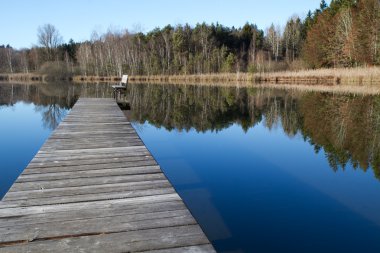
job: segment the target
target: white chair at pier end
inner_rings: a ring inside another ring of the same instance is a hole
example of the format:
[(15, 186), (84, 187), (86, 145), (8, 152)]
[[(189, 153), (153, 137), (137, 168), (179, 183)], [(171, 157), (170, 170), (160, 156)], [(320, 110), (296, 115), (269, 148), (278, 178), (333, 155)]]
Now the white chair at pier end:
[(122, 77), (120, 83), (117, 85), (112, 85), (113, 91), (113, 95), (116, 100), (121, 98), (120, 97), (123, 90), (123, 93), (126, 89), (128, 82), (128, 75), (122, 75)]
[(117, 85), (113, 85), (112, 88), (116, 89), (114, 90), (121, 89), (126, 89), (126, 85), (128, 84), (128, 75), (122, 75), (122, 77), (120, 83)]

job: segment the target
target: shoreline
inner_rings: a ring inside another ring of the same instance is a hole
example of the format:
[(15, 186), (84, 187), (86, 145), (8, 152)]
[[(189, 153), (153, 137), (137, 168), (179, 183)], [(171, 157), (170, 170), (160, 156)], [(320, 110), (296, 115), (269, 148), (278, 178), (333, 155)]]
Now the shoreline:
[[(226, 73), (212, 74), (190, 75), (152, 75), (148, 76), (130, 75), (129, 82), (134, 83), (180, 84), (230, 86), (241, 86), (264, 85), (270, 87), (293, 89), (291, 88), (321, 91), (331, 91), (376, 94), (380, 94), (380, 67), (365, 67), (361, 68), (333, 69), (325, 69), (260, 73), (253, 74), (251, 73)], [(0, 82), (7, 83), (15, 82), (20, 83), (36, 83), (58, 81), (67, 81), (75, 83), (116, 83), (120, 82), (121, 78), (117, 76), (84, 76), (78, 75), (70, 77), (56, 79), (37, 73), (18, 73), (16, 74), (0, 74)]]
[[(129, 82), (174, 83), (233, 83), (264, 84), (285, 84), (308, 85), (324, 85), (328, 86), (337, 85), (376, 85), (380, 86), (380, 67), (363, 67), (359, 68), (348, 68), (326, 69), (290, 71), (259, 73), (220, 73), (210, 74), (188, 75), (130, 75)], [(109, 82), (111, 81), (116, 82), (120, 81), (120, 77), (114, 76), (107, 77), (97, 76), (73, 76), (73, 82)]]
[[(188, 84), (188, 83), (197, 84), (209, 84), (214, 83), (224, 85), (229, 84), (233, 84), (237, 85), (244, 84), (248, 85), (255, 84), (289, 84), (328, 85), (328, 86), (340, 84), (340, 79), (333, 76), (305, 76), (293, 77), (262, 74), (236, 73), (229, 73), (227, 74), (221, 73), (219, 74), (211, 74), (189, 75), (158, 75), (142, 76), (138, 75), (130, 76), (128, 80), (129, 82), (138, 83), (170, 83), (179, 84), (183, 83)], [(77, 83), (88, 82), (119, 82), (122, 78), (114, 76), (110, 77), (94, 76), (74, 76), (72, 81)]]
[[(185, 75), (129, 75), (129, 81), (134, 82), (167, 82), (171, 83), (188, 82), (245, 82), (259, 84), (265, 83), (276, 84), (291, 84), (314, 85), (329, 85), (352, 84), (358, 85), (375, 84), (380, 85), (380, 67), (364, 67), (360, 68), (320, 69), (312, 70), (290, 71), (258, 73), (223, 73), (207, 74)], [(33, 73), (19, 73), (7, 74), (0, 74), (0, 81), (46, 82), (59, 80), (61, 81), (84, 82), (119, 82), (121, 78), (118, 76), (91, 76), (77, 75), (65, 77), (54, 78), (45, 74)]]

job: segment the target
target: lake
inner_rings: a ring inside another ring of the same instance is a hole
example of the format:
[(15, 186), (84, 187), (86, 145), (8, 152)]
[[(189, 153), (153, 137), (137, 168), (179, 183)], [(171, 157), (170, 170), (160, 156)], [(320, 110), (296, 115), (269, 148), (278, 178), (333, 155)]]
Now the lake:
[[(380, 97), (351, 95), (276, 89), (178, 85), (135, 84), (129, 85), (124, 99), (129, 100), (131, 110), (126, 112), (138, 133), (209, 238), (218, 252), (380, 252), (380, 140)], [(0, 84), (0, 198), (4, 195), (54, 129), (70, 110), (80, 95), (91, 97), (112, 97), (110, 86), (97, 84), (75, 85), (57, 83), (33, 85)]]

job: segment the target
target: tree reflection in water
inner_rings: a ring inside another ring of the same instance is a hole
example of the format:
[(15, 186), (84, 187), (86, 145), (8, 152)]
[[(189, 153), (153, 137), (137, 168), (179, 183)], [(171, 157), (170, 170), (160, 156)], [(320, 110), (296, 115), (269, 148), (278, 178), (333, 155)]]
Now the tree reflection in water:
[(44, 127), (52, 130), (56, 128), (66, 115), (68, 110), (73, 106), (80, 95), (91, 97), (112, 97), (112, 88), (107, 84), (81, 84), (83, 85), (75, 84), (54, 82), (56, 83), (32, 84), (14, 84), (2, 83), (0, 86), (0, 108), (12, 106), (18, 102), (29, 103), (34, 103), (36, 111), (41, 113)]
[[(291, 138), (298, 134), (311, 144), (317, 154), (322, 148), (331, 167), (335, 171), (340, 169), (344, 170), (347, 164), (352, 164), (354, 168), (360, 168), (365, 171), (372, 167), (376, 177), (380, 180), (380, 96), (372, 96), (339, 95), (330, 93), (291, 91), (276, 89), (181, 85), (135, 84), (129, 84), (126, 96), (132, 109), (130, 114), (131, 120), (142, 123), (146, 121), (157, 127), (164, 127), (169, 130), (187, 131), (194, 129), (199, 132), (224, 130), (233, 124), (240, 125), (245, 132), (260, 122), (269, 129), (280, 127)], [(112, 97), (112, 88), (107, 84), (69, 84), (55, 83), (38, 85), (4, 84), (0, 85), (0, 106), (11, 106), (17, 102), (34, 103), (38, 111), (42, 113), (44, 127), (55, 128), (80, 95), (91, 97)]]
[(61, 107), (57, 104), (51, 104), (47, 106), (36, 106), (35, 111), (40, 112), (42, 116), (43, 126), (52, 130), (54, 130), (67, 114), (67, 109)]
[(356, 168), (366, 170), (372, 167), (376, 177), (380, 180), (380, 96), (372, 96), (339, 95), (330, 93), (291, 91), (287, 91), (278, 89), (222, 87), (210, 86), (138, 84), (129, 84), (127, 96), (132, 108), (131, 120), (141, 123), (146, 121), (157, 127), (164, 127), (168, 130), (188, 131), (194, 129), (199, 132), (212, 131), (217, 131), (227, 128), (233, 124), (239, 124), (245, 132), (262, 121), (269, 130), (275, 127), (281, 127), (290, 138), (298, 134), (313, 146), (317, 154), (322, 148), (330, 165), (333, 170), (343, 169), (350, 163)]

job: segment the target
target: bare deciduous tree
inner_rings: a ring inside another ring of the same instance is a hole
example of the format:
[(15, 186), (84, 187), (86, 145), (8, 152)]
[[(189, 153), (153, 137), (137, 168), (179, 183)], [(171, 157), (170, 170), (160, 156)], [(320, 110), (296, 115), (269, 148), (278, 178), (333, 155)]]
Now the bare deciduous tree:
[(9, 72), (12, 73), (13, 73), (13, 68), (12, 59), (13, 49), (11, 47), (7, 46), (6, 50), (5, 48), (6, 52), (7, 60), (9, 68)]
[(59, 32), (53, 25), (49, 24), (45, 24), (45, 25), (39, 27), (37, 35), (39, 44), (46, 49), (47, 55), (47, 59), (49, 60), (53, 60), (54, 58), (54, 52), (57, 47), (61, 44), (63, 40), (62, 37)]
[(285, 56), (288, 61), (294, 61), (299, 54), (301, 46), (302, 41), (301, 40), (301, 26), (302, 26), (300, 18), (298, 16), (294, 16), (290, 19), (289, 19), (285, 27), (284, 33), (283, 38), (284, 36)]
[(270, 49), (272, 53), (275, 58), (276, 62), (278, 61), (278, 58), (280, 54), (281, 33), (281, 27), (278, 25), (275, 27), (273, 23), (266, 31), (267, 35), (267, 40), (270, 47)]
[(350, 66), (352, 61), (352, 53), (351, 53), (354, 48), (353, 43), (353, 36), (352, 32), (353, 24), (352, 13), (349, 8), (343, 8), (337, 15), (337, 21), (335, 34), (332, 45), (333, 47), (333, 51), (330, 58), (334, 59), (334, 63), (340, 66)]

